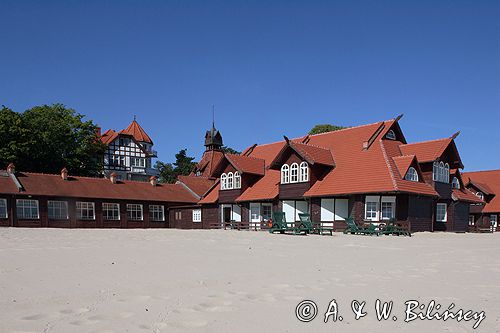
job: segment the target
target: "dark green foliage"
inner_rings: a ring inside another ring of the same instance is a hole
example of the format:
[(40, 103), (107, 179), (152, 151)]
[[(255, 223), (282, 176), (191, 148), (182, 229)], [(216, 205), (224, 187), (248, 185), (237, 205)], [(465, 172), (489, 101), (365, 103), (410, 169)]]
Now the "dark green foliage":
[(226, 146), (222, 146), (222, 148), (221, 148), (223, 152), (231, 154), (235, 154), (238, 155), (242, 153), (230, 147)]
[(175, 156), (176, 160), (173, 164), (169, 163), (165, 163), (160, 161), (156, 161), (155, 168), (159, 170), (160, 174), (159, 181), (163, 183), (175, 183), (178, 175), (189, 175), (193, 170), (196, 164), (194, 161), (193, 163), (194, 157), (187, 156), (187, 149), (181, 149)]
[(4, 107), (0, 112), (0, 166), (3, 167), (11, 162), (15, 163), (17, 170), (47, 173), (59, 173), (62, 168), (66, 167), (71, 175), (88, 176), (98, 176), (102, 169), (102, 155), (104, 151), (104, 147), (98, 139), (97, 134), (97, 126), (91, 121), (83, 121), (83, 115), (77, 113), (61, 104), (35, 106), (23, 113), (16, 113)]
[(313, 135), (322, 133), (335, 131), (347, 128), (347, 127), (340, 126), (328, 124), (318, 124), (311, 129), (308, 134)]

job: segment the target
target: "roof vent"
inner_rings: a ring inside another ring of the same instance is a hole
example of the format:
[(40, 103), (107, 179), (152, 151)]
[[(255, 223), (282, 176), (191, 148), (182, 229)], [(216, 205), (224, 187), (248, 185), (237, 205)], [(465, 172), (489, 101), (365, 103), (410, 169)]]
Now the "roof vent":
[(10, 163), (7, 167), (7, 172), (10, 174), (14, 174), (15, 172), (15, 165), (12, 163)]
[(149, 180), (151, 185), (153, 186), (157, 186), (158, 182), (158, 178), (155, 176), (151, 176)]
[(112, 174), (111, 172), (110, 179), (110, 180), (112, 184), (116, 184), (117, 182), (117, 175), (114, 171)]
[(64, 167), (61, 171), (61, 177), (63, 180), (67, 180), (68, 178), (68, 170), (65, 168)]

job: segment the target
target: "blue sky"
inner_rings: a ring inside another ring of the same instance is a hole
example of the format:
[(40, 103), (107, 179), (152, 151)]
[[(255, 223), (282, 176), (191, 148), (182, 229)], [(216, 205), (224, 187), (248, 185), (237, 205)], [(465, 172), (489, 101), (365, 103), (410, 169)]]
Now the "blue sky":
[(264, 143), (281, 139), (283, 134), (292, 137), (303, 135), (316, 123), (356, 125), (388, 119), (404, 113), (401, 125), (409, 142), (446, 137), (460, 130), (457, 142), (466, 170), (500, 169), (500, 2), (496, 1), (46, 1), (0, 1), (0, 103), (19, 111), (41, 104), (60, 102), (88, 116), (105, 129), (123, 129), (132, 119), (134, 114), (153, 139), (161, 160), (170, 161), (180, 148), (187, 148), (190, 154), (199, 158), (203, 151), (203, 137), (211, 122), (211, 106), (215, 103), (217, 127), (222, 131), (225, 144), (240, 150), (254, 143)]

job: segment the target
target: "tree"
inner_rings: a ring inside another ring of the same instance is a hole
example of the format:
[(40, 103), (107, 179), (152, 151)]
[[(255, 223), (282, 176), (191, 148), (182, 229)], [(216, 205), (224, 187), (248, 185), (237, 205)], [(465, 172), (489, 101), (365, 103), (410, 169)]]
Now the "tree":
[(23, 127), (21, 115), (2, 105), (0, 112), (0, 168), (4, 167), (11, 162), (22, 168), (26, 156), (28, 156), (28, 149), (30, 145), (29, 131)]
[(176, 161), (172, 164), (159, 161), (155, 162), (155, 167), (160, 173), (160, 177), (159, 181), (162, 183), (175, 183), (179, 175), (189, 175), (197, 164), (192, 161), (196, 158), (187, 156), (187, 149), (182, 149), (175, 155)]
[(231, 154), (235, 154), (238, 155), (242, 153), (230, 147), (226, 146), (222, 146), (222, 148), (221, 148), (223, 152)]
[(318, 124), (311, 129), (308, 134), (312, 135), (317, 134), (335, 131), (347, 128), (347, 127), (340, 126), (329, 124)]
[(59, 173), (62, 168), (66, 167), (70, 174), (84, 176), (99, 176), (102, 170), (102, 155), (104, 151), (104, 146), (97, 137), (97, 126), (91, 121), (83, 121), (84, 116), (61, 104), (35, 106), (21, 114), (2, 109), (2, 116), (0, 122), (4, 122), (14, 124), (13, 129), (6, 135), (2, 129), (2, 146), (4, 140), (9, 140), (9, 136), (16, 135), (15, 143), (10, 145), (10, 149), (2, 158), (3, 164), (13, 161), (17, 166), (19, 170), (48, 173)]

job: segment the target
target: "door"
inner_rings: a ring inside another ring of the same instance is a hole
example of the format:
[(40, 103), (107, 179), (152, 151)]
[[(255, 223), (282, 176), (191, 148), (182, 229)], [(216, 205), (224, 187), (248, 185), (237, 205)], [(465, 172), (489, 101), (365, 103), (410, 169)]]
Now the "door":
[(250, 224), (250, 229), (260, 229), (261, 216), (260, 207), (260, 203), (250, 203), (250, 213), (249, 211), (250, 217), (249, 215), (251, 226)]
[(491, 231), (494, 232), (497, 230), (497, 215), (490, 215)]
[(227, 224), (228, 223), (231, 221), (231, 213), (232, 211), (230, 206), (224, 206), (223, 209), (223, 222)]

